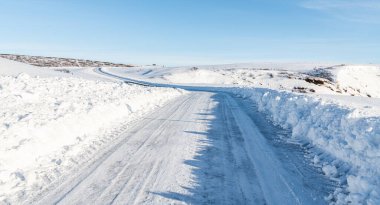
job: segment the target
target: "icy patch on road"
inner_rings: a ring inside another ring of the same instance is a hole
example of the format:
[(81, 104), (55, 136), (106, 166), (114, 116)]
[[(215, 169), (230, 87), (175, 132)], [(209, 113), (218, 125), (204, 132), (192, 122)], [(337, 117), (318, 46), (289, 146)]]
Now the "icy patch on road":
[(256, 102), (260, 111), (268, 113), (271, 120), (275, 123), (285, 128), (292, 129), (292, 136), (296, 139), (310, 143), (312, 147), (323, 152), (316, 153), (313, 161), (320, 166), (323, 172), (328, 176), (334, 178), (344, 189), (339, 188), (332, 194), (328, 200), (334, 204), (380, 204), (380, 117), (360, 115), (361, 112), (359, 108), (345, 107), (329, 101), (323, 98), (313, 97), (310, 95), (302, 95), (285, 92), (281, 92), (268, 89), (250, 88), (242, 88), (240, 89), (233, 89), (235, 93), (251, 99), (255, 104)]
[(144, 87), (119, 83), (93, 81), (75, 78), (44, 78), (32, 77), (26, 74), (21, 74), (16, 77), (8, 76), (0, 76), (0, 204), (17, 203), (29, 197), (31, 193), (39, 191), (50, 184), (60, 176), (68, 173), (72, 169), (81, 165), (83, 160), (89, 160), (93, 154), (105, 144), (109, 143), (113, 138), (108, 135), (115, 128), (138, 118), (184, 93), (177, 89)]

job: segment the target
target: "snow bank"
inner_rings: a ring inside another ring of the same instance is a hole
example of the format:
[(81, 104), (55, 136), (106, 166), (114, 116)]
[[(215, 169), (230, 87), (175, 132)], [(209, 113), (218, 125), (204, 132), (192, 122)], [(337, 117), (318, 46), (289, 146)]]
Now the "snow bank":
[(116, 83), (95, 81), (73, 78), (44, 78), (32, 77), (26, 74), (21, 74), (16, 77), (8, 76), (0, 76), (0, 203), (17, 203), (27, 198), (30, 193), (39, 191), (51, 183), (60, 176), (66, 174), (74, 167), (78, 167), (83, 162), (90, 159), (94, 153), (117, 136), (110, 136), (110, 132), (138, 118), (169, 101), (183, 94), (181, 90), (165, 88), (153, 88)]
[(281, 92), (268, 89), (252, 88), (242, 88), (240, 89), (234, 89), (234, 92), (250, 99), (257, 104), (260, 111), (268, 113), (271, 120), (275, 123), (287, 129), (292, 129), (293, 138), (310, 143), (310, 149), (314, 150), (314, 162), (321, 166), (322, 170), (327, 176), (335, 178), (344, 187), (343, 189), (337, 188), (335, 193), (329, 199), (332, 203), (341, 204), (380, 204), (380, 117), (366, 117), (358, 115), (359, 112), (351, 108), (343, 107), (320, 98), (303, 95), (299, 95), (287, 92)]

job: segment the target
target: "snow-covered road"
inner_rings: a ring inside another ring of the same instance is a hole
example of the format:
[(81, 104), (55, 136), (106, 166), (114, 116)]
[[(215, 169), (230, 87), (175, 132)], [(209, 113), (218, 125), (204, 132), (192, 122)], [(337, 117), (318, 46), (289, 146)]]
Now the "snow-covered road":
[[(0, 86), (2, 103), (0, 161), (0, 204), (327, 204), (380, 204), (379, 192), (379, 98), (374, 97), (379, 91), (365, 82), (371, 77), (377, 76), (378, 70), (368, 66), (371, 74), (355, 83), (350, 82), (356, 68), (337, 68), (337, 72), (328, 74), (332, 80), (320, 79), (317, 71), (306, 73), (260, 69), (202, 69), (197, 67), (173, 68), (78, 68), (48, 70), (5, 61), (5, 70), (1, 70)], [(328, 95), (314, 82), (319, 79), (325, 86), (336, 86)], [(345, 82), (356, 85), (350, 92), (338, 86)], [(253, 80), (248, 86), (241, 86), (247, 79)], [(281, 81), (277, 86), (267, 83)], [(377, 82), (371, 78), (368, 82)], [(306, 93), (297, 93), (309, 89)]]
[[(275, 150), (255, 124), (244, 105), (240, 100), (223, 92), (192, 92), (161, 108), (153, 114), (136, 123), (128, 132), (122, 133), (123, 139), (114, 146), (92, 164), (84, 167), (81, 172), (74, 175), (50, 192), (41, 195), (36, 202), (40, 204), (324, 204), (322, 193), (306, 182), (323, 184), (318, 179), (310, 180), (311, 175), (307, 176), (304, 172), (295, 171), (283, 165), (289, 163), (281, 160)], [(296, 164), (300, 163), (295, 156), (291, 161)]]

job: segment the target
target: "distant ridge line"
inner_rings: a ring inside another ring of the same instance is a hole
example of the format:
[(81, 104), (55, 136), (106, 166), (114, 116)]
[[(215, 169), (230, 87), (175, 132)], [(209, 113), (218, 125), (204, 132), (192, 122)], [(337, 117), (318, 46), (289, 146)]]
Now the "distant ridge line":
[(107, 62), (81, 59), (69, 58), (54, 57), (36, 56), (25, 55), (7, 54), (0, 54), (0, 57), (11, 60), (35, 66), (42, 67), (135, 67), (134, 65), (128, 64), (122, 64)]

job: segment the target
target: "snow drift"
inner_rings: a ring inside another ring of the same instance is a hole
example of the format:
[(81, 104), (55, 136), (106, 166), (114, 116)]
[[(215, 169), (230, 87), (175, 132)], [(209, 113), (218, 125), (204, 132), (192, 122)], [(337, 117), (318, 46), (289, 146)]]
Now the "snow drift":
[(313, 162), (321, 168), (325, 175), (332, 177), (345, 188), (337, 188), (334, 194), (330, 196), (329, 201), (338, 204), (380, 204), (380, 117), (367, 117), (358, 115), (354, 109), (337, 105), (317, 97), (295, 94), (283, 91), (283, 92), (268, 89), (252, 88), (241, 88), (239, 89), (233, 89), (233, 92), (250, 99), (257, 104), (260, 111), (267, 113), (270, 119), (275, 123), (287, 129), (291, 129), (293, 138), (298, 140), (302, 143), (309, 144), (308, 146), (314, 154)]
[(111, 142), (118, 135), (111, 135), (110, 133), (137, 119), (183, 93), (182, 91), (175, 89), (146, 87), (107, 82), (93, 81), (76, 78), (44, 78), (32, 77), (24, 73), (15, 77), (11, 76), (0, 76), (0, 203), (17, 203), (28, 197), (30, 193), (37, 192), (63, 175), (68, 173), (73, 167), (77, 167), (91, 158), (95, 152)]

